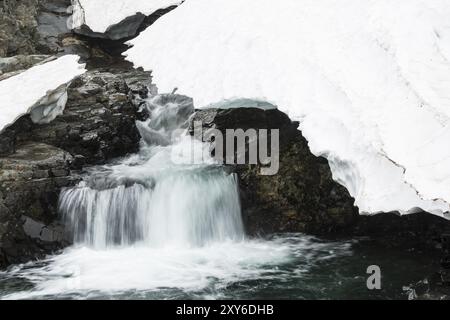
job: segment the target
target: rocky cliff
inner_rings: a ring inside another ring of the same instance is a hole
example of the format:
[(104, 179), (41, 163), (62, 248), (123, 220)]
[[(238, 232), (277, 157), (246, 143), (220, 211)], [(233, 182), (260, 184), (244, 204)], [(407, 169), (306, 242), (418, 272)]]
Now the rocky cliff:
[(68, 101), (63, 114), (48, 124), (36, 124), (31, 121), (30, 116), (24, 116), (0, 134), (0, 217), (0, 267), (32, 259), (67, 245), (63, 232), (63, 227), (58, 224), (57, 206), (58, 198), (61, 189), (76, 184), (86, 165), (104, 164), (109, 160), (134, 152), (138, 149), (140, 137), (135, 122), (143, 117), (138, 108), (142, 99), (146, 97), (151, 86), (151, 78), (148, 72), (125, 69), (115, 70), (93, 70), (74, 80), (68, 90)]

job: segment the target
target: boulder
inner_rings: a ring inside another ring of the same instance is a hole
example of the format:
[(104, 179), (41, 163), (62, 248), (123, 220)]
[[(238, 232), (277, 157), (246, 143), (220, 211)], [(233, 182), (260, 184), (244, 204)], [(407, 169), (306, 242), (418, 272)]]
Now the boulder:
[(275, 109), (264, 110), (256, 108), (237, 108), (233, 109), (210, 109), (197, 111), (191, 120), (190, 133), (194, 134), (193, 122), (201, 120), (204, 130), (215, 128), (225, 134), (226, 129), (278, 129), (280, 148), (279, 156), (280, 164), (278, 173), (274, 175), (261, 175), (262, 164), (252, 165), (232, 165), (230, 169), (238, 175), (244, 221), (249, 234), (263, 234), (277, 232), (305, 232), (319, 234), (329, 234), (347, 228), (355, 223), (358, 217), (358, 211), (354, 204), (354, 200), (349, 194), (347, 190), (332, 179), (330, 167), (325, 159), (315, 156), (310, 152), (307, 142), (298, 129), (298, 123), (292, 121), (283, 113)]

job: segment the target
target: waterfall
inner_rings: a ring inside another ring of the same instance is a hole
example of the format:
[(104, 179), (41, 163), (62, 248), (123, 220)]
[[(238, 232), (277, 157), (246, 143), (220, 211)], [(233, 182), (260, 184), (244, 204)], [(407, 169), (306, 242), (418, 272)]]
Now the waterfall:
[[(336, 265), (326, 261), (346, 256), (351, 252), (347, 243), (328, 243), (304, 235), (288, 234), (262, 239), (245, 238), (241, 214), (237, 181), (211, 158), (208, 145), (186, 135), (188, 120), (194, 111), (191, 99), (175, 95), (161, 95), (149, 99), (143, 107), (149, 112), (149, 120), (136, 123), (143, 137), (139, 153), (115, 161), (109, 165), (90, 168), (82, 181), (77, 186), (63, 190), (60, 196), (59, 209), (68, 231), (73, 237), (74, 245), (44, 260), (16, 266), (7, 272), (0, 272), (0, 299), (32, 299), (36, 298), (79, 299), (187, 299), (258, 298), (293, 296), (291, 284), (300, 289), (298, 296), (304, 297), (304, 289), (310, 295), (310, 277), (304, 277), (305, 272), (318, 269), (316, 264), (329, 264), (334, 275)], [(323, 297), (321, 281), (330, 277), (319, 274), (316, 278)], [(289, 282), (289, 290), (284, 289)]]
[[(182, 96), (172, 95), (159, 95), (148, 100), (144, 106), (150, 114), (150, 120), (136, 123), (143, 139), (139, 154), (124, 159), (113, 165), (94, 168), (84, 180), (76, 187), (63, 190), (60, 197), (59, 208), (69, 232), (73, 237), (75, 243), (99, 249), (118, 246), (128, 246), (139, 243), (151, 247), (175, 246), (184, 247), (200, 247), (215, 242), (221, 242), (229, 240), (242, 240), (244, 236), (236, 177), (226, 173), (205, 155), (203, 144), (186, 136), (187, 123), (194, 110), (191, 100)], [(193, 153), (203, 156), (201, 160), (192, 158)], [(174, 155), (178, 156), (177, 161), (173, 161)]]

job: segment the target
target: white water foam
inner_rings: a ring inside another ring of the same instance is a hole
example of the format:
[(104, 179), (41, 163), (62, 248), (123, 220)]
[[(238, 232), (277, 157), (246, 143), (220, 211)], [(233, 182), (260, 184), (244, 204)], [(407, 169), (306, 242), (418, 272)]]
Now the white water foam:
[[(260, 240), (234, 241), (227, 241), (194, 248), (185, 248), (177, 246), (167, 246), (163, 248), (150, 248), (143, 244), (126, 247), (98, 250), (83, 246), (67, 249), (63, 254), (52, 257), (40, 264), (32, 263), (12, 269), (8, 272), (7, 276), (26, 280), (34, 285), (34, 290), (14, 293), (4, 296), (3, 299), (64, 298), (83, 298), (90, 299), (119, 296), (137, 296), (170, 289), (180, 290), (186, 294), (203, 291), (200, 298), (220, 298), (221, 290), (231, 284), (249, 280), (291, 279), (302, 276), (321, 260), (334, 258), (350, 254), (350, 243), (328, 243), (318, 242), (312, 237), (300, 235), (288, 236), (267, 241)], [(289, 271), (283, 270), (283, 265), (295, 262), (295, 267)]]

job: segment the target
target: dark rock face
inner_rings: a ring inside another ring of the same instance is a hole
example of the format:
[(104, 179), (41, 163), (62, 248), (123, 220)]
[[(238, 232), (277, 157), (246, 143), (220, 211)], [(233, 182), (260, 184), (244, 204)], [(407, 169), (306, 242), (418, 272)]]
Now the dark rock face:
[(0, 81), (15, 75), (33, 66), (50, 61), (54, 59), (47, 55), (17, 55), (17, 56), (5, 58), (0, 58)]
[(428, 213), (422, 212), (418, 213), (401, 216), (396, 213), (384, 213), (372, 216), (359, 216), (356, 225), (349, 229), (345, 230), (344, 236), (348, 238), (357, 238), (362, 237), (371, 239), (371, 241), (380, 247), (393, 248), (397, 247), (405, 248), (412, 252), (426, 252), (436, 257), (434, 261), (429, 261), (435, 265), (436, 271), (432, 274), (423, 274), (424, 280), (412, 285), (408, 288), (409, 298), (414, 299), (437, 300), (450, 299), (450, 221)]
[(58, 225), (57, 212), (57, 202), (61, 188), (72, 186), (79, 181), (79, 176), (84, 166), (98, 164), (105, 164), (108, 160), (138, 151), (140, 138), (135, 120), (145, 120), (146, 114), (140, 112), (140, 105), (151, 87), (151, 73), (127, 69), (93, 70), (75, 79), (71, 84), (68, 91), (68, 102), (63, 114), (48, 124), (34, 124), (28, 116), (22, 117), (0, 134), (0, 268), (13, 263), (25, 262), (67, 245), (62, 226)]
[(135, 120), (143, 120), (147, 115), (138, 108), (152, 86), (150, 73), (132, 69), (119, 55), (127, 48), (122, 42), (93, 39), (72, 33), (67, 27), (71, 0), (2, 0), (0, 4), (0, 80), (13, 76), (35, 65), (64, 54), (79, 54), (90, 71), (72, 81), (68, 89), (68, 100), (63, 114), (47, 124), (34, 124), (29, 115), (22, 117), (0, 133), (0, 268), (14, 263), (27, 261), (65, 245), (63, 230), (57, 223), (56, 206), (60, 190), (77, 182), (84, 166), (104, 164), (109, 160), (138, 150), (140, 137)]
[(39, 143), (28, 143), (18, 147), (15, 154), (7, 157), (0, 158), (0, 267), (13, 263), (24, 262), (43, 255), (50, 250), (56, 250), (66, 244), (61, 227), (55, 222), (57, 215), (57, 202), (60, 188), (74, 185), (78, 180), (77, 175), (71, 172), (70, 168), (73, 158), (69, 153), (55, 147)]
[(408, 245), (411, 247), (434, 248), (438, 248), (442, 247), (441, 239), (443, 234), (450, 234), (450, 221), (445, 219), (425, 212), (421, 212), (413, 214), (400, 216), (399, 214), (391, 212), (392, 213), (383, 213), (371, 216), (359, 216), (357, 223), (353, 228), (346, 231), (348, 235), (354, 237), (369, 236), (384, 246), (388, 246)]
[[(82, 63), (91, 59), (102, 61), (104, 63), (112, 62), (115, 59), (103, 49), (101, 44), (92, 43), (89, 39), (72, 33), (68, 26), (68, 21), (71, 15), (70, 8), (71, 4), (71, 0), (2, 0), (0, 3), (0, 57), (6, 57), (21, 56), (21, 61), (34, 59), (25, 56), (70, 54), (78, 54), (82, 59)], [(114, 43), (108, 46), (123, 46), (122, 52), (126, 47), (122, 43), (118, 44)], [(27, 64), (22, 64), (24, 70), (31, 65)]]
[(38, 13), (38, 0), (4, 0), (0, 2), (0, 57), (16, 55), (17, 54), (32, 54), (36, 52), (35, 44), (38, 38), (37, 31), (36, 32), (37, 24), (36, 17)]
[[(280, 129), (280, 168), (278, 174), (271, 176), (260, 175), (261, 165), (235, 165), (232, 169), (237, 173), (239, 178), (242, 206), (244, 219), (247, 230), (250, 234), (256, 234), (278, 232), (305, 232), (319, 234), (335, 232), (350, 226), (356, 222), (358, 215), (352, 199), (345, 188), (333, 181), (328, 163), (325, 159), (315, 157), (309, 150), (307, 142), (298, 129), (298, 123), (293, 122), (284, 114), (277, 110), (266, 110), (249, 108), (223, 110), (213, 109), (197, 111), (190, 122), (201, 121), (205, 129), (214, 128), (224, 133), (226, 129)], [(194, 133), (192, 123), (190, 132)]]
[(61, 51), (61, 36), (69, 32), (66, 21), (70, 14), (67, 10), (71, 3), (70, 0), (3, 0), (0, 4), (0, 57), (19, 55), (27, 55), (39, 53), (44, 54), (53, 54)]
[[(28, 141), (41, 142), (47, 143), (67, 151), (86, 164), (102, 164), (113, 158), (126, 155), (128, 153), (137, 151), (139, 147), (140, 136), (135, 124), (136, 120), (141, 119), (138, 107), (141, 99), (147, 96), (148, 91), (147, 87), (151, 82), (150, 73), (133, 70), (118, 70), (112, 72), (95, 70), (86, 73), (73, 81), (68, 90), (68, 101), (63, 114), (48, 124), (37, 125), (32, 123), (28, 115), (23, 117), (1, 135), (0, 139), (4, 139), (3, 149), (11, 151), (11, 146)], [(15, 137), (15, 141), (11, 142), (11, 137)]]
[[(447, 232), (440, 236), (440, 249), (442, 250), (440, 264), (440, 268), (436, 266), (436, 272), (430, 275), (426, 275), (427, 277), (416, 283), (408, 286), (407, 291), (410, 299), (419, 300), (450, 300), (450, 229), (447, 224), (441, 222), (439, 225), (432, 225), (438, 229), (436, 230), (442, 231), (443, 227), (442, 225), (447, 226)], [(433, 230), (433, 232), (437, 232)]]
[[(402, 216), (396, 213), (384, 213), (372, 216), (359, 216), (353, 201), (345, 189), (332, 180), (330, 169), (325, 159), (315, 157), (310, 152), (306, 141), (297, 129), (297, 123), (293, 123), (283, 114), (276, 110), (263, 111), (258, 109), (233, 109), (223, 110), (211, 109), (197, 111), (191, 120), (190, 131), (194, 135), (194, 121), (201, 121), (205, 131), (212, 128), (221, 130), (241, 128), (245, 130), (252, 128), (266, 129), (275, 128), (280, 129), (280, 169), (278, 174), (273, 176), (263, 176), (259, 174), (259, 166), (231, 166), (231, 171), (237, 173), (239, 178), (243, 215), (247, 231), (251, 234), (261, 234), (277, 232), (303, 232), (316, 234), (334, 239), (366, 239), (380, 247), (402, 248), (416, 252), (425, 250), (436, 257), (436, 272), (430, 275), (424, 274), (424, 280), (412, 285), (408, 290), (411, 299), (450, 299), (450, 221), (424, 212)], [(440, 268), (437, 264), (441, 256)]]
[(137, 36), (145, 29), (152, 24), (163, 15), (169, 12), (178, 6), (172, 6), (167, 8), (158, 10), (152, 14), (148, 16), (141, 13), (137, 13), (134, 15), (127, 17), (123, 20), (115, 25), (111, 25), (104, 33), (95, 32), (91, 30), (88, 26), (84, 25), (74, 30), (76, 33), (92, 38), (106, 39), (116, 41), (126, 41), (131, 39)]

